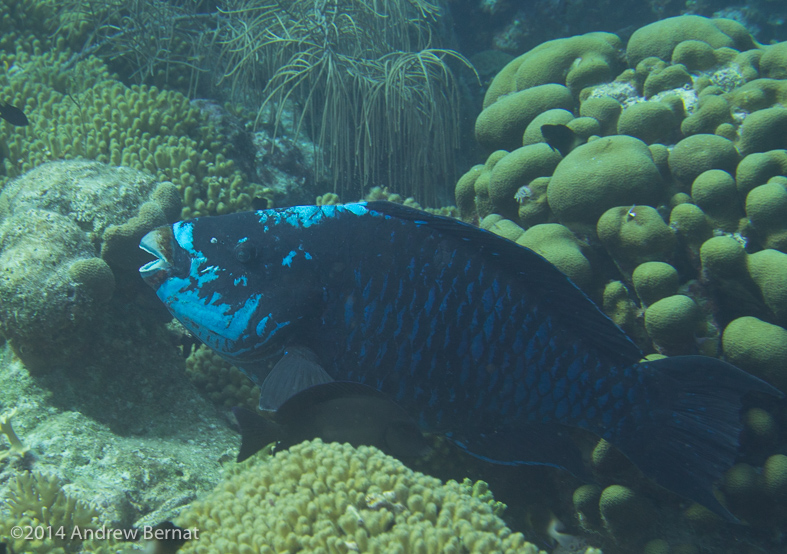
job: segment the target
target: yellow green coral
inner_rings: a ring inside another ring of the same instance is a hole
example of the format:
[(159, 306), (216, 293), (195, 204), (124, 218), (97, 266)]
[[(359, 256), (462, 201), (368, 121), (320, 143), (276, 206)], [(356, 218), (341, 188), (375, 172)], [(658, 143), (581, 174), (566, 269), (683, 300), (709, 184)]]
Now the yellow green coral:
[(242, 406), (254, 410), (258, 404), (259, 388), (253, 385), (247, 376), (202, 344), (190, 354), (186, 361), (186, 373), (190, 380), (214, 402), (225, 407)]
[[(490, 153), (457, 181), (455, 196), (463, 220), (476, 223), (540, 253), (581, 284), (590, 296), (648, 353), (718, 355), (786, 391), (787, 269), (787, 78), (784, 64), (787, 43), (762, 46), (737, 21), (684, 16), (658, 21), (634, 32), (626, 48), (626, 68), (609, 59), (604, 69), (598, 33), (543, 43), (511, 61), (493, 80), (476, 121), (476, 140)], [(734, 514), (752, 520), (773, 512), (765, 524), (784, 525), (782, 494), (767, 496), (760, 487), (735, 486), (749, 479), (756, 485), (763, 470), (753, 466), (733, 470), (724, 496)], [(542, 124), (565, 125), (575, 133), (578, 145), (560, 158), (553, 171), (538, 171), (532, 157), (521, 155), (539, 146)], [(744, 452), (757, 455), (760, 464), (773, 452), (784, 421), (764, 410), (749, 412)], [(635, 538), (641, 551), (646, 538), (626, 522), (627, 509), (616, 510), (611, 492), (606, 525), (592, 528), (622, 545)], [(697, 507), (682, 508), (682, 522), (699, 535), (719, 528)], [(588, 60), (560, 57), (574, 46), (595, 44), (600, 47)], [(775, 489), (780, 487), (782, 460), (776, 457), (769, 462)], [(560, 251), (544, 223), (563, 229)], [(697, 550), (693, 544), (669, 543), (670, 552)], [(584, 65), (586, 79), (568, 79), (568, 74)], [(662, 549), (664, 541), (651, 541), (651, 550)], [(594, 122), (575, 126), (577, 118)], [(568, 249), (573, 241), (582, 248)]]
[[(38, 472), (21, 472), (12, 479), (6, 497), (0, 506), (0, 541), (8, 544), (13, 552), (23, 552), (31, 554), (63, 554), (76, 551), (81, 542), (79, 534), (99, 527), (98, 514), (91, 506), (68, 495), (63, 489), (63, 482), (56, 477)], [(21, 538), (11, 532), (15, 526), (33, 530), (29, 540), (26, 532)], [(38, 528), (39, 536), (34, 535)]]
[(12, 454), (23, 455), (30, 449), (23, 443), (14, 430), (12, 425), (11, 420), (16, 413), (16, 409), (11, 410), (0, 414), (0, 434), (6, 435), (9, 445), (9, 449), (5, 451), (0, 451), (0, 461)]
[(175, 522), (182, 527), (200, 529), (200, 540), (187, 543), (181, 550), (181, 554), (198, 553), (318, 553), (359, 551), (373, 553), (413, 552), (428, 553), (474, 552), (537, 553), (539, 549), (525, 541), (521, 534), (511, 532), (495, 513), (500, 508), (492, 500), (484, 485), (441, 481), (410, 470), (398, 461), (371, 447), (354, 448), (346, 444), (324, 443), (318, 439), (297, 445), (270, 458), (256, 457), (236, 467), (212, 493), (192, 504)]
[(17, 176), (47, 161), (80, 157), (147, 171), (159, 180), (173, 182), (183, 199), (182, 217), (227, 213), (249, 208), (258, 187), (247, 182), (244, 176), (227, 157), (229, 145), (223, 143), (217, 131), (208, 124), (205, 116), (181, 93), (145, 86), (128, 87), (112, 78), (104, 64), (94, 57), (74, 63), (67, 49), (31, 54), (20, 50), (13, 54), (0, 55), (0, 60), (16, 70), (0, 73), (0, 98), (24, 110), (32, 124), (5, 136), (1, 144), (6, 179)]

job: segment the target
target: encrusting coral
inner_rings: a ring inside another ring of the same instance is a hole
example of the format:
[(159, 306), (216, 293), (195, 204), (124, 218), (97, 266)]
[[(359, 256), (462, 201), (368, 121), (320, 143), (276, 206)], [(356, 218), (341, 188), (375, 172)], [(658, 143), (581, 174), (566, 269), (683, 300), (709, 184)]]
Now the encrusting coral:
[(444, 484), (440, 480), (412, 471), (396, 460), (371, 447), (354, 448), (347, 444), (324, 443), (318, 439), (302, 443), (272, 457), (258, 455), (234, 469), (212, 493), (193, 504), (174, 521), (183, 528), (200, 528), (200, 540), (188, 542), (180, 551), (184, 554), (217, 552), (248, 554), (353, 552), (385, 553), (396, 552), (438, 553), (465, 552), (538, 553), (538, 548), (526, 542), (521, 534), (511, 532), (495, 513), (499, 508), (483, 484), (449, 482)]

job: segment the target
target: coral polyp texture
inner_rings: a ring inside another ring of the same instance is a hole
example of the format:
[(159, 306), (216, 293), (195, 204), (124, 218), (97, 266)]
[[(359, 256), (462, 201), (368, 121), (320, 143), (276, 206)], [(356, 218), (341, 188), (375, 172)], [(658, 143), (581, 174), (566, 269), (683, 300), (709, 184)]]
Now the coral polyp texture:
[(272, 457), (260, 455), (235, 468), (213, 492), (195, 502), (174, 521), (181, 527), (200, 529), (199, 540), (189, 542), (179, 551), (183, 553), (303, 553), (354, 552), (382, 553), (397, 552), (445, 553), (451, 552), (536, 554), (540, 549), (525, 541), (521, 533), (513, 533), (496, 513), (501, 507), (494, 500), (483, 482), (446, 482), (412, 471), (396, 460), (371, 447), (354, 448), (347, 444), (324, 443), (318, 439), (302, 443)]
[[(658, 21), (635, 31), (626, 45), (613, 34), (594, 33), (546, 42), (510, 61), (493, 79), (476, 122), (476, 138), (489, 155), (484, 163), (474, 166), (459, 179), (454, 193), (461, 217), (530, 248), (552, 261), (581, 287), (649, 354), (703, 354), (722, 357), (787, 392), (787, 163), (787, 43), (761, 45), (735, 20), (682, 16)], [(637, 539), (641, 548), (647, 535), (625, 536), (633, 518), (645, 510), (626, 508), (630, 492), (609, 487), (602, 491), (581, 491), (582, 526), (611, 535), (619, 545)], [(731, 509), (749, 522), (762, 512), (781, 505), (767, 522), (784, 521), (780, 492), (740, 491), (748, 473), (740, 468), (732, 472), (726, 492)], [(568, 141), (557, 143), (550, 127), (561, 126)], [(703, 519), (701, 510), (692, 508), (684, 514), (687, 521)], [(759, 418), (750, 418), (747, 433), (756, 438)], [(773, 457), (768, 468), (781, 472), (783, 459)], [(766, 458), (752, 459), (754, 473)]]
[[(81, 543), (80, 534), (93, 530), (99, 526), (98, 513), (93, 507), (69, 496), (63, 488), (64, 483), (54, 476), (35, 472), (20, 472), (12, 481), (6, 497), (0, 507), (0, 540), (9, 546), (13, 552), (23, 552), (33, 554), (76, 552)], [(24, 534), (17, 533), (17, 527), (34, 529), (38, 527), (42, 529), (40, 533)], [(44, 529), (53, 531), (44, 533)]]
[(91, 56), (76, 62), (68, 49), (29, 53), (19, 48), (15, 54), (3, 56), (3, 60), (9, 70), (0, 74), (0, 93), (5, 101), (29, 114), (30, 125), (6, 134), (1, 143), (3, 168), (0, 185), (48, 161), (79, 157), (148, 172), (160, 181), (170, 181), (176, 186), (183, 200), (182, 217), (193, 217), (249, 209), (258, 186), (249, 183), (228, 157), (230, 147), (200, 109), (180, 93), (143, 85), (129, 87), (115, 80), (101, 61)]

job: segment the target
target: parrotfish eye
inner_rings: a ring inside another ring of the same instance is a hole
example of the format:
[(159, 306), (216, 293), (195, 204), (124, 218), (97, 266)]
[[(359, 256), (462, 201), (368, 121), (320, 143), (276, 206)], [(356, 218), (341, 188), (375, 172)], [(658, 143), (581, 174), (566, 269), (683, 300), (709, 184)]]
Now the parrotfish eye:
[(256, 250), (253, 245), (248, 242), (244, 242), (236, 245), (234, 249), (234, 253), (237, 260), (242, 263), (246, 264), (254, 260), (256, 256)]

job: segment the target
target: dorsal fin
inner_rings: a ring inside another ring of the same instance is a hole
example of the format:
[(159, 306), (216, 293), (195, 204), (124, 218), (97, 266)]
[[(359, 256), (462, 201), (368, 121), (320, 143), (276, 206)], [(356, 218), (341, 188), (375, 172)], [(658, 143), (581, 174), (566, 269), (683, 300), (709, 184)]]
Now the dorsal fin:
[(386, 215), (414, 223), (474, 244), (480, 259), (489, 261), (500, 260), (508, 270), (514, 273), (552, 309), (562, 324), (572, 326), (577, 332), (593, 341), (597, 347), (620, 359), (625, 363), (635, 363), (644, 356), (638, 346), (608, 317), (602, 312), (590, 298), (556, 267), (536, 252), (490, 232), (452, 218), (440, 216), (386, 201), (366, 202), (367, 209)]

